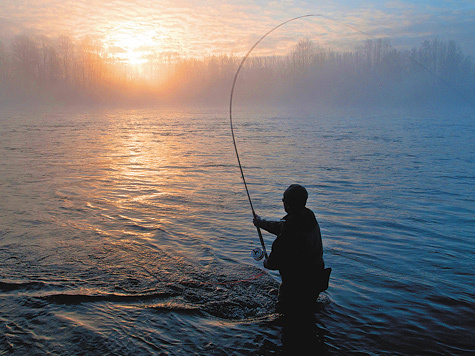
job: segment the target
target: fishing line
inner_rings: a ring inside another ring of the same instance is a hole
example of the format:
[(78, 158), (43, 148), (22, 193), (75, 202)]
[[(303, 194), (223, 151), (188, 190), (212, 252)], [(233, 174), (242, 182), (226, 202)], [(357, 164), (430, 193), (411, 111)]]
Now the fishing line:
[[(253, 216), (254, 218), (257, 216), (255, 212), (244, 174), (236, 142), (234, 131), (232, 113), (234, 92), (238, 77), (244, 64), (254, 49), (271, 33), (281, 27), (293, 21), (310, 17), (320, 17), (339, 23), (352, 29), (356, 32), (363, 34), (368, 37), (374, 39), (375, 37), (363, 31), (356, 27), (346, 23), (343, 23), (320, 14), (308, 14), (289, 19), (276, 26), (259, 38), (257, 42), (252, 46), (243, 58), (239, 65), (234, 77), (231, 88), (229, 106), (229, 120), (233, 143), (236, 156), (242, 179)], [(446, 80), (434, 72), (417, 61), (412, 59), (413, 63), (414, 63), (435, 77), (440, 80), (440, 82), (456, 93), (465, 101), (473, 107), (475, 107), (474, 103)], [(253, 255), (257, 261), (263, 257), (268, 258), (264, 242), (260, 228), (256, 227), (262, 248), (262, 254), (259, 254), (258, 248), (253, 250)]]

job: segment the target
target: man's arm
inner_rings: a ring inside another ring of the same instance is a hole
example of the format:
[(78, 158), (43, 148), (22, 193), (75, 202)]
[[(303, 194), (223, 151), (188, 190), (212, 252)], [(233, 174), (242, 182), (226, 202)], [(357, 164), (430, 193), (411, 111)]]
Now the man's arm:
[(283, 221), (268, 221), (264, 219), (262, 219), (257, 215), (253, 218), (253, 222), (255, 226), (263, 229), (275, 235), (280, 235), (282, 231)]

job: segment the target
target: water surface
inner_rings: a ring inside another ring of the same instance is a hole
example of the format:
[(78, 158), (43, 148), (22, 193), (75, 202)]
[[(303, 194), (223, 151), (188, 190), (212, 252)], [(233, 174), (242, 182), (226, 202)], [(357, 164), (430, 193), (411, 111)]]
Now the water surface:
[[(279, 276), (263, 270), (250, 256), (250, 250), (259, 244), (236, 163), (226, 112), (211, 110), (128, 110), (72, 112), (3, 113), (0, 117), (0, 297), (0, 355), (84, 354), (91, 355), (227, 355), (277, 355), (281, 349), (281, 323), (273, 308)], [(291, 183), (298, 182), (309, 188), (309, 207), (315, 212), (323, 233), (325, 263), (334, 269), (329, 290), (320, 296), (316, 325), (323, 355), (467, 355), (475, 352), (473, 323), (475, 299), (473, 233), (475, 226), (474, 113), (369, 115), (358, 113), (318, 115), (240, 110), (235, 115), (237, 142), (255, 208), (261, 216), (278, 219), (282, 216), (281, 193)], [(274, 237), (265, 234), (269, 248)]]

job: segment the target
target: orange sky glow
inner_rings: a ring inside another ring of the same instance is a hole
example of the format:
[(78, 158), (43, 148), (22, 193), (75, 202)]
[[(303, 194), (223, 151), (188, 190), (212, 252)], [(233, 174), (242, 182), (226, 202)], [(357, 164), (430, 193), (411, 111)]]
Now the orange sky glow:
[(473, 36), (475, 7), (472, 1), (459, 1), (452, 5), (442, 1), (434, 1), (429, 5), (424, 1), (368, 1), (362, 6), (356, 1), (319, 1), (317, 5), (312, 1), (253, 1), (215, 0), (199, 2), (188, 0), (166, 0), (156, 1), (134, 0), (111, 1), (107, 2), (95, 0), (0, 0), (0, 39), (20, 33), (31, 33), (49, 36), (67, 35), (76, 38), (91, 36), (101, 41), (109, 54), (131, 65), (140, 66), (152, 55), (164, 56), (176, 54), (182, 57), (202, 57), (216, 54), (243, 55), (257, 39), (277, 24), (292, 17), (308, 14), (321, 14), (325, 17), (315, 17), (292, 23), (277, 31), (256, 49), (256, 54), (270, 55), (286, 53), (303, 37), (308, 37), (321, 45), (339, 49), (349, 49), (368, 36), (390, 38), (393, 45), (406, 46), (416, 46), (431, 36), (437, 36), (442, 39), (456, 38), (468, 54), (475, 53)]

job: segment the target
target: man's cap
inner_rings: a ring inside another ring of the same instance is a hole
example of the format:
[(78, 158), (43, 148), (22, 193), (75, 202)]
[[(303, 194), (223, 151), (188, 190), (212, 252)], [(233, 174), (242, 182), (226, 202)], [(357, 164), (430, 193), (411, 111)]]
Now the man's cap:
[(305, 207), (308, 197), (308, 193), (306, 189), (302, 186), (298, 184), (291, 184), (285, 191), (283, 197), (284, 202), (290, 206), (295, 207)]

